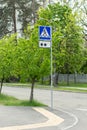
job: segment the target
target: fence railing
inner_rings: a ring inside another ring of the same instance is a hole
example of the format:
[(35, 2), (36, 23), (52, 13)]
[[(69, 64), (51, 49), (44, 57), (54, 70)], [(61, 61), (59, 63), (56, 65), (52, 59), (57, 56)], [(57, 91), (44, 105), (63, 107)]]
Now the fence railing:
[(83, 83), (87, 83), (87, 74), (68, 74), (70, 75), (64, 74), (59, 74), (58, 81), (61, 82), (67, 82), (67, 76), (69, 76), (69, 82), (74, 82)]

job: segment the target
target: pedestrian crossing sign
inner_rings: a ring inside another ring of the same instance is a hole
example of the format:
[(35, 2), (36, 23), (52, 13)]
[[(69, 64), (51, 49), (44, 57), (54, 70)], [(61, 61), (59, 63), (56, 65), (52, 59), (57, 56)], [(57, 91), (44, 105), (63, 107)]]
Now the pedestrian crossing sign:
[(47, 40), (51, 41), (52, 37), (51, 35), (52, 35), (51, 29), (52, 30), (50, 26), (39, 26), (39, 40), (45, 40), (49, 41)]

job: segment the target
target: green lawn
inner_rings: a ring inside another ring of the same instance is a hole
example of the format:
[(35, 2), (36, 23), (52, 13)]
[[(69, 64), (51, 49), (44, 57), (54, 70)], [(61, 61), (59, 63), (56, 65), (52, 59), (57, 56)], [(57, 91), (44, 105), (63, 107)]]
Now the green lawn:
[(31, 85), (28, 83), (5, 83), (2, 85), (6, 86), (15, 87), (29, 87)]
[[(66, 83), (59, 83), (58, 86), (54, 87), (53, 85), (53, 90), (59, 90), (66, 91), (79, 92), (83, 92), (87, 93), (87, 83), (79, 83), (73, 84), (75, 83), (70, 83), (68, 87)], [(4, 83), (5, 86), (8, 86), (15, 87), (13, 86), (18, 87), (29, 87), (32, 85), (29, 83), (25, 83), (27, 84), (21, 83)], [(44, 89), (50, 89), (50, 85), (41, 85), (37, 83), (35, 84), (35, 88)]]
[[(31, 102), (27, 100), (20, 100), (11, 96), (6, 95), (2, 94), (0, 96), (0, 105), (15, 106), (38, 106), (42, 107), (43, 106), (47, 106), (44, 104), (34, 100)], [(87, 93), (87, 84), (83, 84), (81, 83), (77, 84), (73, 84), (73, 83), (68, 86), (67, 85), (62, 83), (63, 84), (59, 84), (57, 87), (53, 87), (53, 90), (60, 91), (65, 91), (76, 92), (80, 92)], [(28, 84), (14, 83), (9, 83), (7, 84), (7, 83), (3, 85), (7, 86), (10, 86), (15, 87), (13, 86), (18, 87), (30, 87), (31, 85), (27, 83)], [(46, 86), (48, 85), (40, 85), (36, 84), (35, 87), (41, 89), (49, 89), (50, 91), (50, 85)]]
[[(30, 86), (30, 83), (4, 83), (5, 86), (15, 86), (28, 87)], [(87, 89), (87, 83), (75, 83), (77, 84), (73, 83), (70, 83), (69, 86), (76, 87), (86, 87)], [(61, 84), (60, 82), (58, 86), (67, 86), (67, 83), (63, 82), (61, 82)], [(36, 83), (37, 85), (39, 84), (37, 83)], [(47, 85), (46, 84), (46, 86), (47, 86)]]
[(67, 91), (74, 92), (78, 92), (87, 93), (87, 88), (86, 90), (81, 88), (73, 87), (57, 87), (59, 88), (54, 88), (54, 90)]
[[(76, 87), (87, 88), (87, 83), (75, 83), (77, 84), (73, 83), (70, 83), (68, 87)], [(59, 86), (67, 86), (67, 84), (65, 83), (59, 83)]]
[(23, 100), (19, 100), (11, 96), (6, 95), (2, 94), (0, 96), (0, 105), (14, 106), (37, 106), (41, 107), (42, 106), (47, 106), (44, 104), (34, 100), (32, 101)]

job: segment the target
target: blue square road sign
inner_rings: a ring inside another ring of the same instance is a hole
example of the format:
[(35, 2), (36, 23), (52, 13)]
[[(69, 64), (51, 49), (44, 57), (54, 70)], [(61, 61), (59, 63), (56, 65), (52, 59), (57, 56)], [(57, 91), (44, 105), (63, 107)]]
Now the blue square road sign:
[(44, 40), (51, 41), (52, 37), (52, 30), (51, 26), (39, 26), (39, 40), (43, 40), (46, 41)]

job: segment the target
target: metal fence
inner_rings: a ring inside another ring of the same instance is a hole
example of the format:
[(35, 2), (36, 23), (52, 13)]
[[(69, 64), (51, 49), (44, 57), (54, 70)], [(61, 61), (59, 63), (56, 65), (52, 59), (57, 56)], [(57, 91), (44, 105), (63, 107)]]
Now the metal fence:
[[(87, 83), (87, 74), (69, 74), (69, 79), (70, 82), (75, 82), (75, 81), (79, 83)], [(67, 82), (67, 77), (68, 75), (66, 74), (59, 74), (59, 82)]]

